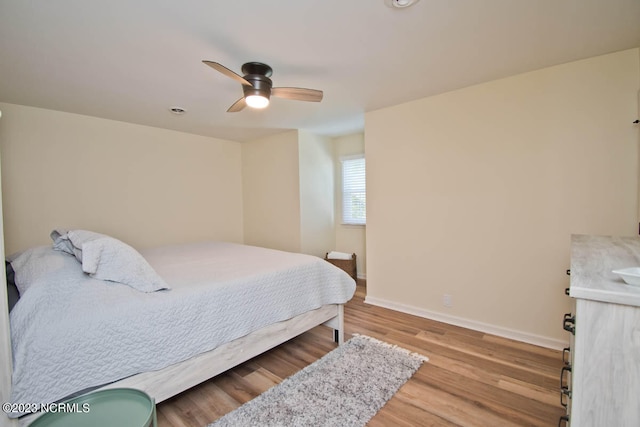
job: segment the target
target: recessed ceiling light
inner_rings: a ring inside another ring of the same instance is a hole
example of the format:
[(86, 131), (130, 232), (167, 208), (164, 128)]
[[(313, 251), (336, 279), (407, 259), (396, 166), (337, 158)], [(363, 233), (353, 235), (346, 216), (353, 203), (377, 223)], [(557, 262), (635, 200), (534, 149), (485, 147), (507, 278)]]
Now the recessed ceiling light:
[(178, 115), (182, 115), (186, 113), (186, 110), (180, 107), (172, 107), (168, 110), (174, 114)]
[(395, 8), (405, 8), (410, 6), (418, 2), (420, 0), (385, 0), (385, 4), (390, 7)]

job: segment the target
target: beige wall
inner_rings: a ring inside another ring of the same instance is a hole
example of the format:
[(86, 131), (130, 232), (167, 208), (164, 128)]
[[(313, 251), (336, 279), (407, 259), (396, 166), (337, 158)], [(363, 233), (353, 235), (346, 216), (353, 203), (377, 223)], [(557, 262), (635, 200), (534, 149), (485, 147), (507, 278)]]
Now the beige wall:
[(298, 141), (298, 132), (294, 130), (242, 144), (242, 166), (244, 221), (244, 236), (246, 244), (296, 252), (301, 251), (299, 164)]
[(342, 175), (340, 161), (342, 157), (365, 153), (365, 139), (363, 133), (357, 133), (333, 138), (334, 151), (335, 179), (335, 249), (340, 252), (351, 253), (356, 253), (357, 257), (357, 269), (358, 277), (362, 278), (366, 278), (366, 226), (342, 224), (342, 193), (341, 189), (342, 181)]
[(305, 131), (299, 131), (298, 136), (300, 195), (301, 243), (301, 252), (322, 257), (335, 246), (334, 216), (334, 178), (333, 145), (328, 137), (324, 137)]
[[(569, 339), (559, 325), (563, 313), (571, 309), (563, 291), (568, 285), (569, 247), (571, 233), (618, 235), (636, 235), (638, 231), (638, 128), (630, 123), (637, 115), (640, 53), (635, 49), (548, 68), (368, 113), (365, 117), (368, 192), (367, 255), (368, 301), (434, 316), (524, 336), (520, 338), (557, 346)], [(443, 294), (452, 295), (453, 308), (443, 307)]]
[(54, 227), (87, 228), (113, 235), (139, 248), (164, 244), (210, 239), (242, 242), (241, 151), (239, 143), (68, 113), (0, 103), (3, 116), (0, 131), (0, 150), (2, 154), (2, 190), (6, 252), (10, 253), (30, 246), (50, 243), (49, 234)]
[(335, 244), (333, 179), (334, 173), (332, 144), (330, 139), (305, 131), (294, 130), (247, 142), (242, 144), (242, 165), (244, 212), (244, 235), (246, 244), (268, 247), (276, 249), (305, 253), (322, 257), (327, 251), (332, 250)]

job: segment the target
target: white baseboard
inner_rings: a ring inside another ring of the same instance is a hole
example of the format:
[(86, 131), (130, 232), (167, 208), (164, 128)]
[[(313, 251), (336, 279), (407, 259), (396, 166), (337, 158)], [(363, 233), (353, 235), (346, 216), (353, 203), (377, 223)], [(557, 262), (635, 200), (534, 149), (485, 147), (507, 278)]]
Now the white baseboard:
[(494, 325), (428, 310), (379, 298), (367, 296), (364, 301), (366, 303), (421, 317), (466, 328), (507, 338), (551, 349), (561, 350), (568, 345), (568, 341), (564, 341)]
[(359, 279), (366, 280), (366, 274), (363, 274), (357, 273), (357, 278)]

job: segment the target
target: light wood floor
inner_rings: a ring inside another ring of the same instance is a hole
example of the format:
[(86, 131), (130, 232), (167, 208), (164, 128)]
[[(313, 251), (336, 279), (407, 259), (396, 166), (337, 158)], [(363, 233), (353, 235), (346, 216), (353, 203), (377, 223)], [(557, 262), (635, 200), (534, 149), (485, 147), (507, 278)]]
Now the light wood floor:
[[(563, 410), (559, 403), (559, 379), (562, 362), (560, 352), (530, 345), (365, 304), (363, 300), (365, 292), (364, 286), (360, 283), (355, 297), (345, 308), (346, 339), (354, 333), (366, 334), (428, 356), (430, 358), (367, 425), (375, 426), (556, 426)], [(157, 408), (159, 427), (204, 426), (244, 403), (323, 356), (334, 348), (330, 329), (320, 326), (211, 380), (159, 404)]]

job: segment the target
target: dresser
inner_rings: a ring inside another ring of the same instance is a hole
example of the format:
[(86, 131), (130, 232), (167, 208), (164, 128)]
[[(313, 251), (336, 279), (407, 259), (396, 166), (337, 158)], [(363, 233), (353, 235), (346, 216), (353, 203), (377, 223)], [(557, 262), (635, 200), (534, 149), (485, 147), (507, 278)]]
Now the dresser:
[(564, 326), (572, 335), (571, 350), (567, 349), (566, 366), (562, 375), (565, 388), (562, 398), (567, 405), (569, 423), (572, 427), (601, 426), (640, 427), (640, 287), (628, 285), (611, 270), (632, 267), (640, 267), (640, 238), (573, 235), (571, 243), (571, 261), (569, 294), (575, 301), (575, 314), (565, 315)]

